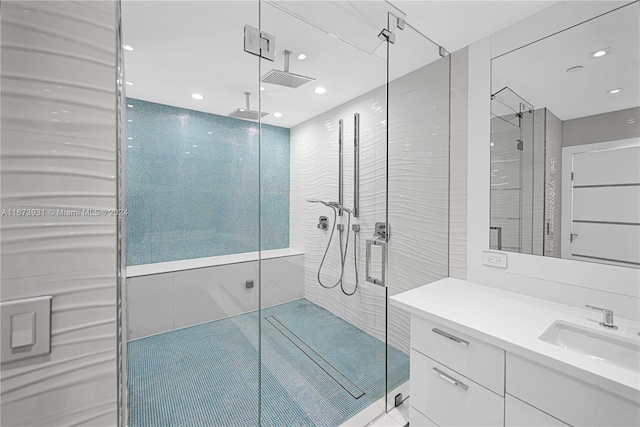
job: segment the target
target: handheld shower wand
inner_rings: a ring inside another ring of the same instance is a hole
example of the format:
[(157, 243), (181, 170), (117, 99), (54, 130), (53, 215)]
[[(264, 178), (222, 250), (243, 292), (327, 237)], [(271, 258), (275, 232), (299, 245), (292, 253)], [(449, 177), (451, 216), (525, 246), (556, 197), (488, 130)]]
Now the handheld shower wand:
[[(339, 283), (343, 293), (348, 296), (354, 295), (358, 288), (357, 254), (357, 249), (355, 245), (353, 250), (354, 254), (354, 263), (356, 283), (353, 292), (349, 293), (344, 289), (344, 282), (343, 282), (345, 266), (349, 243), (349, 234), (351, 219), (351, 215), (353, 215), (353, 211), (336, 202), (330, 202), (314, 199), (305, 199), (311, 203), (320, 203), (333, 209), (334, 213), (334, 218), (333, 225), (327, 246), (317, 272), (317, 278), (318, 282), (323, 288), (330, 289), (335, 288)], [(347, 230), (347, 236), (344, 249), (342, 243), (342, 228), (338, 229), (340, 230), (340, 275), (336, 283), (332, 285), (326, 285), (322, 282), (321, 275), (321, 271), (327, 256), (333, 237), (336, 228), (338, 212), (340, 210), (348, 213)], [(357, 230), (354, 229), (354, 239)]]

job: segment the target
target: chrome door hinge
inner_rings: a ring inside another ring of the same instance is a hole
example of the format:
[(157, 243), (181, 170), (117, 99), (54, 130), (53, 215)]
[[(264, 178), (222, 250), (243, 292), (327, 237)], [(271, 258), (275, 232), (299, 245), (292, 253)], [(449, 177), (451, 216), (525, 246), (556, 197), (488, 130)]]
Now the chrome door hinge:
[(249, 25), (244, 25), (244, 50), (249, 53), (256, 55), (268, 60), (273, 61), (275, 60), (276, 45), (276, 40), (274, 36)]
[(395, 42), (395, 34), (387, 29), (383, 29), (378, 35), (378, 38), (383, 41), (390, 42), (388, 43), (394, 44)]

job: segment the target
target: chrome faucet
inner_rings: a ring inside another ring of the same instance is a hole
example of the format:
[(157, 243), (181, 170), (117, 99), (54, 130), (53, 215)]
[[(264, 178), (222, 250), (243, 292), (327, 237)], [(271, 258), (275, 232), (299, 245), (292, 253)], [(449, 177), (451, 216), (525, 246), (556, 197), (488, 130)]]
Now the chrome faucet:
[(614, 323), (613, 316), (613, 311), (609, 309), (602, 308), (588, 305), (585, 305), (588, 309), (600, 311), (603, 313), (603, 321), (598, 323), (602, 326), (609, 329), (619, 329)]

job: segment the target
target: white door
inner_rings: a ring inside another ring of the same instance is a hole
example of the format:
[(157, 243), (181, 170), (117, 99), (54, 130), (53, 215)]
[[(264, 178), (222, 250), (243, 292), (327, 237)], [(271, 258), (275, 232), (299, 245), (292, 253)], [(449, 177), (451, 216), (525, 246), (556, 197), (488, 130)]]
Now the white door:
[(566, 192), (563, 204), (563, 229), (562, 258), (588, 260), (626, 266), (640, 266), (640, 148), (639, 139), (635, 139), (563, 148), (563, 158), (570, 163), (564, 178)]

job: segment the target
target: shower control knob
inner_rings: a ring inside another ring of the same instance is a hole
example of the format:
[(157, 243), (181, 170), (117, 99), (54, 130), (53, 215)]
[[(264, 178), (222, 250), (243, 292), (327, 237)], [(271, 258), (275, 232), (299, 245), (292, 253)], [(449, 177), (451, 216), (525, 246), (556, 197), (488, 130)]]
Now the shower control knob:
[(357, 233), (358, 232), (360, 232), (360, 225), (358, 224), (353, 224), (352, 226), (352, 230)]
[(337, 224), (336, 227), (338, 230), (339, 231), (343, 231), (344, 229), (344, 225), (342, 224)]
[(319, 223), (317, 224), (317, 228), (319, 229), (326, 230), (328, 227), (328, 217), (324, 216), (320, 216), (319, 219)]

